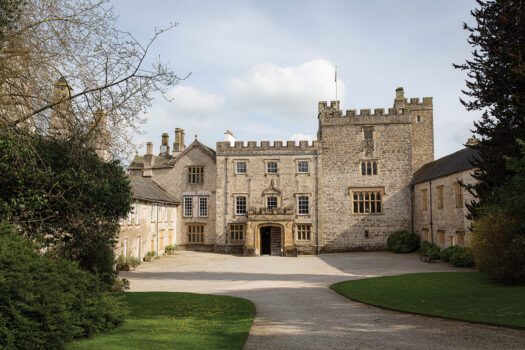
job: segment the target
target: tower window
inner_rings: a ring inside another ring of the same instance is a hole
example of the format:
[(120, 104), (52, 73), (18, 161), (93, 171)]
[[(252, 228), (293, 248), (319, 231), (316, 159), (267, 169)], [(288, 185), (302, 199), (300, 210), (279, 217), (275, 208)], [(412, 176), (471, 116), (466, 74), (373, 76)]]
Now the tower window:
[(376, 161), (362, 161), (361, 164), (361, 175), (368, 175), (366, 176), (373, 175), (377, 175), (377, 169), (378, 169)]

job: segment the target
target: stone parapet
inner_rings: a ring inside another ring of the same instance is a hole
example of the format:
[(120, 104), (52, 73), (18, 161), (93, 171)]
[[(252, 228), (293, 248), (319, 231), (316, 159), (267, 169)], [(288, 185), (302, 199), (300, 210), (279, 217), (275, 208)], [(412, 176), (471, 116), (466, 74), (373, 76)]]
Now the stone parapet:
[(286, 141), (286, 145), (281, 141), (261, 141), (259, 146), (256, 141), (236, 141), (234, 145), (229, 142), (217, 142), (216, 147), (217, 155), (230, 154), (249, 154), (287, 152), (299, 153), (306, 152), (310, 153), (320, 149), (320, 143), (314, 140), (311, 144), (307, 141), (299, 141), (298, 145), (294, 140), (290, 141)]

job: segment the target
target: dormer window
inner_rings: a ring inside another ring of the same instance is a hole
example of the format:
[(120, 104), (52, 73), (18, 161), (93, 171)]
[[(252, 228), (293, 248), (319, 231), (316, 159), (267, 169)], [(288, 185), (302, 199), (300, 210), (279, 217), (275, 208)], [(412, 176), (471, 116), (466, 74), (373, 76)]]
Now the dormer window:
[(204, 181), (204, 167), (202, 166), (192, 166), (188, 167), (188, 183), (193, 184), (203, 183)]

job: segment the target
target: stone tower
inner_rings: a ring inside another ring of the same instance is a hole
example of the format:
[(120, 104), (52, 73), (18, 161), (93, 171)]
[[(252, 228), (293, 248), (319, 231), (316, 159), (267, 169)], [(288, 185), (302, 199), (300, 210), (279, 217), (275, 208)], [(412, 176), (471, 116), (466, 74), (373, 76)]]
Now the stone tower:
[(72, 89), (69, 85), (64, 77), (62, 77), (54, 84), (53, 98), (53, 102), (58, 104), (52, 108), (49, 123), (49, 135), (67, 135), (73, 124), (73, 116), (71, 108), (71, 97)]

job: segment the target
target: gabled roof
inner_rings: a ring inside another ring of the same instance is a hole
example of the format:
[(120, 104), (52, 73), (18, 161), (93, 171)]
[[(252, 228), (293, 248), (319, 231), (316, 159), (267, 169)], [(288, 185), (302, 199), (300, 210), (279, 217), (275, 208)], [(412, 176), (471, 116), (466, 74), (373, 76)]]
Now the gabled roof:
[[(152, 168), (155, 169), (166, 168), (173, 167), (176, 161), (184, 155), (194, 148), (198, 148), (215, 161), (216, 156), (216, 152), (211, 148), (203, 144), (197, 140), (195, 140), (183, 151), (179, 154), (174, 156), (170, 155), (154, 156), (154, 162)], [(136, 155), (128, 167), (128, 169), (142, 169), (144, 165), (144, 156)]]
[(155, 182), (151, 179), (138, 176), (129, 176), (130, 183), (132, 190), (133, 194), (133, 198), (146, 200), (153, 201), (157, 201), (169, 203), (178, 205), (181, 202), (174, 197), (173, 197)]
[(478, 151), (470, 148), (465, 148), (463, 149), (451, 154), (434, 161), (426, 164), (414, 173), (414, 178), (411, 184), (415, 184), (431, 180), (475, 168), (472, 164), (472, 160), (479, 159)]

